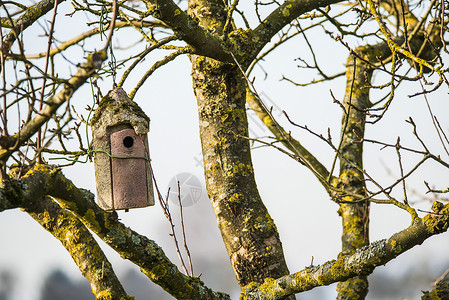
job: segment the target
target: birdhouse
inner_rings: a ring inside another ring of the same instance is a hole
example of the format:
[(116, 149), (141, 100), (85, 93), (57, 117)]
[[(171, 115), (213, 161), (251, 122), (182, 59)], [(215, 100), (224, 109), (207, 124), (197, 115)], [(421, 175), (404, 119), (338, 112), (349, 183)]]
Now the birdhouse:
[(149, 155), (147, 134), (149, 130), (149, 119), (139, 106), (129, 98), (126, 92), (120, 87), (111, 91), (102, 99), (91, 120), (91, 125), (93, 138), (92, 147), (94, 158), (98, 205), (106, 210), (117, 210), (144, 207), (154, 205), (152, 178), (149, 163), (150, 159)]

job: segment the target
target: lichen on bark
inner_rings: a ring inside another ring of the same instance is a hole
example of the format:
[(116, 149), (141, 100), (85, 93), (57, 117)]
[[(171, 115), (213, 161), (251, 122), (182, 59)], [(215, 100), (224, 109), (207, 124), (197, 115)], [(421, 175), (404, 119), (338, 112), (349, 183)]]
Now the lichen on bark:
[(205, 176), (208, 194), (215, 212), (220, 230), (238, 281), (243, 286), (253, 281), (260, 282), (269, 277), (276, 278), (289, 273), (283, 255), (282, 247), (276, 227), (261, 199), (257, 189), (252, 165), (245, 106), (246, 96), (246, 89), (244, 79), (239, 69), (235, 66), (218, 62), (207, 58), (196, 56), (191, 56), (193, 68), (192, 74), (194, 90), (198, 101), (200, 132), (202, 143)]

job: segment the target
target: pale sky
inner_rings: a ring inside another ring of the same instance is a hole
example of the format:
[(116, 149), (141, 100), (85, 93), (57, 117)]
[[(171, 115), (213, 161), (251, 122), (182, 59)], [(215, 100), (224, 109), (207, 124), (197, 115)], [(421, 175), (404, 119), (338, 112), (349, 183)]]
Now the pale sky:
[[(257, 183), (261, 194), (279, 230), (290, 272), (298, 271), (309, 265), (313, 255), (315, 266), (337, 257), (340, 246), (341, 222), (337, 214), (338, 206), (332, 202), (313, 175), (301, 165), (274, 149), (263, 147), (252, 151)], [(187, 57), (182, 57), (155, 72), (137, 94), (135, 99), (151, 119), (149, 138), (152, 163), (161, 191), (165, 193), (171, 178), (177, 174), (187, 172), (195, 175), (204, 183), (202, 166), (198, 162), (201, 158), (196, 102), (191, 88), (190, 67)], [(329, 168), (333, 158), (333, 152), (326, 144), (302, 130), (289, 126), (279, 109), (286, 110), (292, 120), (324, 135), (330, 127), (334, 143), (338, 141), (341, 119), (341, 109), (331, 101), (330, 88), (338, 99), (342, 100), (345, 86), (344, 77), (329, 83), (299, 88), (279, 79), (286, 74), (301, 83), (319, 77), (312, 72), (296, 68), (295, 57), (311, 58), (303, 41), (292, 40), (262, 64), (268, 75), (265, 81), (262, 69), (255, 67), (255, 85), (268, 107), (276, 104), (272, 114), (297, 138)], [(17, 209), (0, 213), (0, 269), (13, 269), (19, 282), (14, 299), (35, 300), (41, 284), (47, 272), (59, 266), (71, 276), (79, 276), (79, 271), (61, 244), (25, 213)], [(412, 127), (404, 122), (411, 115), (425, 140), (443, 159), (448, 160), (437, 140), (423, 97), (410, 98), (406, 95), (419, 91), (419, 85), (401, 86), (396, 93), (396, 98), (384, 120), (367, 128), (367, 136), (391, 143), (401, 134), (401, 144), (417, 147), (418, 143), (412, 134)], [(196, 205), (185, 208), (188, 237), (191, 241), (190, 248), (193, 258), (211, 255), (217, 267), (227, 263), (226, 253), (213, 219), (212, 210), (203, 189), (203, 196)], [(178, 262), (169, 233), (168, 225), (158, 204), (152, 207), (118, 213), (123, 222), (134, 230), (156, 241), (174, 262)], [(373, 204), (371, 210), (370, 237), (372, 241), (385, 238), (409, 225), (410, 219), (406, 213), (392, 206)], [(432, 238), (387, 265), (394, 272), (405, 268), (415, 259), (425, 260), (431, 265), (447, 259), (449, 241), (447, 233)], [(379, 146), (367, 145), (365, 149), (365, 167), (379, 182), (390, 183), (395, 181), (388, 173), (399, 174), (395, 151), (390, 149), (380, 150)], [(329, 74), (341, 72), (348, 53), (340, 44), (311, 34), (310, 41), (317, 50), (319, 60)], [(421, 193), (426, 190), (423, 179), (441, 188), (446, 188), (449, 171), (429, 162), (406, 184)], [(86, 163), (64, 169), (64, 174), (78, 186), (95, 192), (93, 163)], [(439, 92), (428, 96), (433, 110), (446, 131), (449, 127), (446, 115), (449, 110), (448, 88), (442, 87)], [(65, 19), (57, 25), (56, 37), (65, 40), (77, 34), (76, 19)], [(72, 101), (78, 112), (87, 115), (83, 108), (91, 102), (90, 88), (86, 85), (73, 96)], [(129, 93), (143, 71), (163, 55), (151, 55), (123, 88)], [(105, 246), (105, 251), (119, 274), (131, 265)], [(265, 136), (269, 133), (249, 111), (250, 127), (253, 136)], [(138, 35), (130, 33), (113, 41), (123, 47), (138, 40)], [(201, 279), (217, 290), (231, 292), (217, 282), (208, 282), (207, 270), (197, 270), (204, 273)], [(70, 60), (76, 63), (83, 61), (80, 49), (72, 49)], [(104, 78), (101, 84), (104, 95), (112, 85), (111, 78)], [(100, 48), (103, 42), (86, 42), (86, 49), (93, 50)], [(72, 11), (68, 2), (60, 5), (60, 16)], [(44, 52), (45, 43), (35, 43), (33, 52)], [(417, 202), (415, 208), (428, 209), (431, 202)], [(117, 58), (130, 56), (131, 52), (117, 54)], [(419, 156), (409, 157), (413, 161), (420, 160)], [(405, 161), (405, 169), (413, 166)], [(37, 33), (30, 30), (25, 34), (31, 35)], [(396, 196), (401, 196), (399, 186)], [(382, 83), (382, 76), (375, 79)], [(409, 194), (412, 199), (420, 198)]]

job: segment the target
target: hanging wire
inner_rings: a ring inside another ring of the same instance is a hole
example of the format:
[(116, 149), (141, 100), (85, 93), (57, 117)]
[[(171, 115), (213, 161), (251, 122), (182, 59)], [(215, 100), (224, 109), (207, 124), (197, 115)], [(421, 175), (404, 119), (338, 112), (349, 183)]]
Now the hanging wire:
[[(77, 158), (73, 159), (65, 157), (53, 157), (48, 159), (53, 160), (64, 160), (76, 163), (76, 162), (85, 163), (92, 158), (94, 153), (102, 153), (106, 154), (109, 158), (130, 159), (132, 158), (137, 159), (143, 159), (150, 162), (149, 157), (143, 156), (115, 156), (106, 151), (102, 150), (96, 150), (92, 149), (92, 144), (89, 138), (88, 128), (90, 119), (93, 112), (96, 104), (95, 99), (95, 95), (93, 87), (92, 79), (89, 79), (91, 87), (93, 102), (90, 108), (86, 122), (86, 138), (88, 147), (84, 154), (77, 155)], [(79, 159), (78, 157), (87, 155), (84, 161)]]
[(108, 46), (110, 54), (110, 61), (109, 59), (108, 65), (110, 69), (110, 73), (112, 77), (113, 83), (113, 88), (115, 88), (117, 87), (116, 80), (117, 70), (116, 72), (117, 66), (116, 59), (113, 50), (112, 41), (111, 41)]

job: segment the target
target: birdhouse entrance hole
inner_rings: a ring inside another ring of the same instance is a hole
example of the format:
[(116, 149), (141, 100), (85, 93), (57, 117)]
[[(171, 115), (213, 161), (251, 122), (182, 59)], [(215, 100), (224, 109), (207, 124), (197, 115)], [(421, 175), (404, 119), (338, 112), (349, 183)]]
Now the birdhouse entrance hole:
[(123, 144), (126, 148), (130, 148), (132, 147), (134, 143), (134, 139), (130, 136), (126, 136), (123, 140)]

